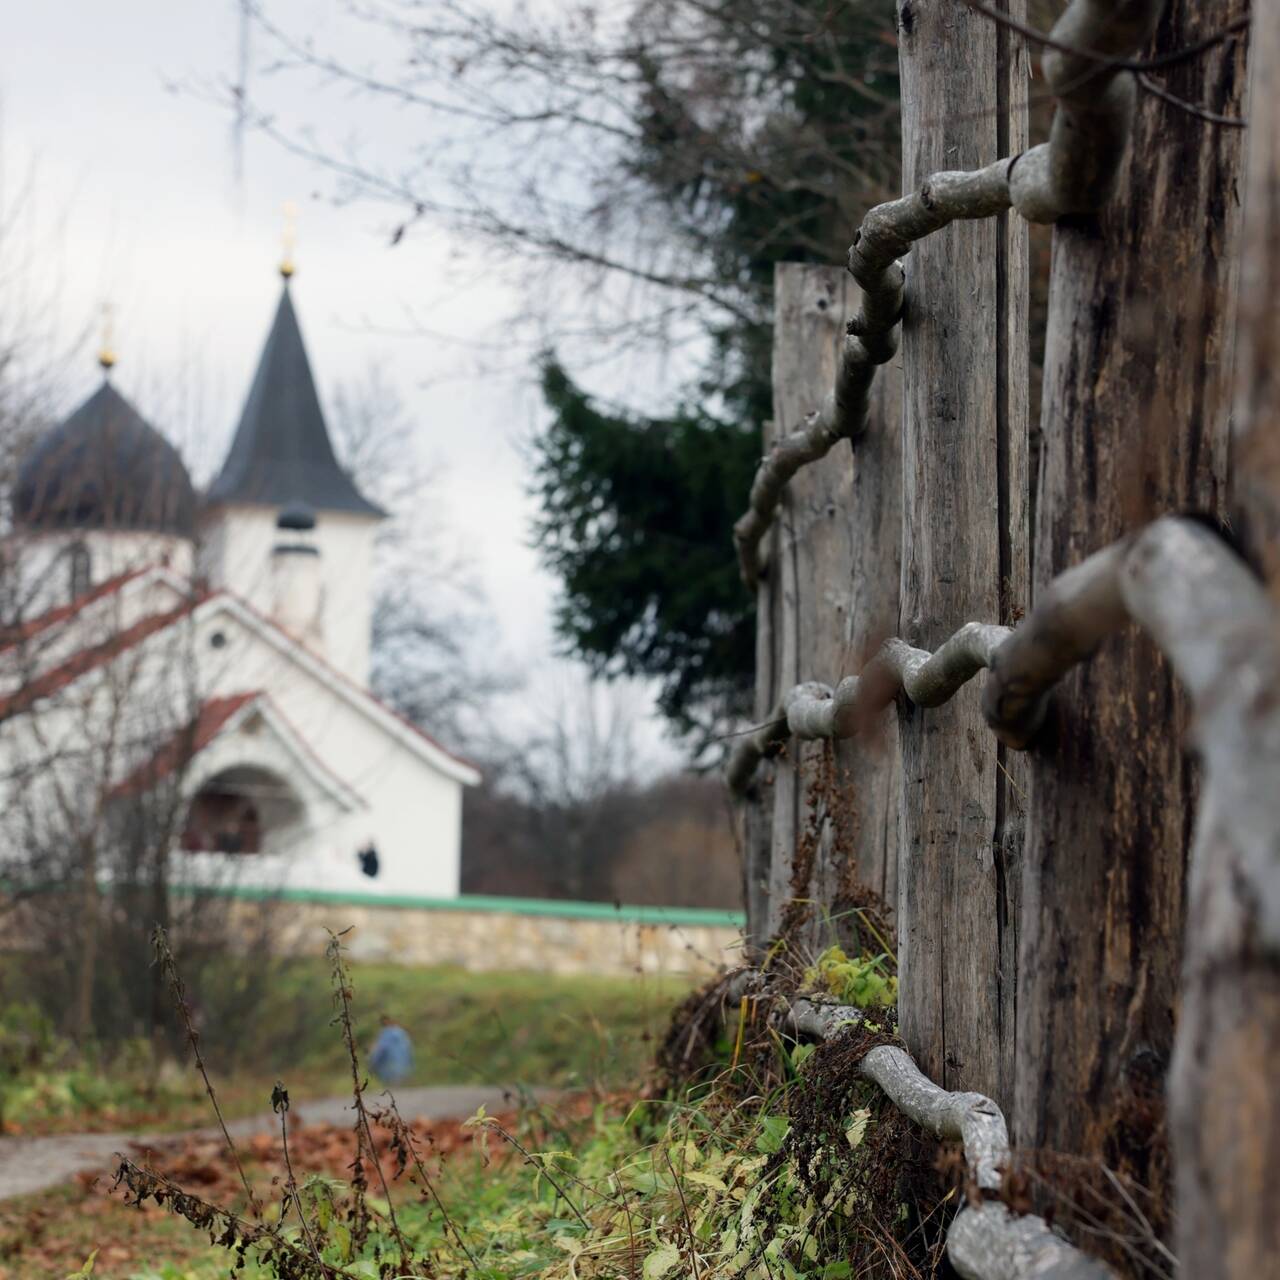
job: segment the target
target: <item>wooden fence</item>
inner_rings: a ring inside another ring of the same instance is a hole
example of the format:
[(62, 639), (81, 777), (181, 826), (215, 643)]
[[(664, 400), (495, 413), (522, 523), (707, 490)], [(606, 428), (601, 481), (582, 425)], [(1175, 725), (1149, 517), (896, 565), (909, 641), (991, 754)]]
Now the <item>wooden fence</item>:
[[(851, 248), (849, 269), (791, 265), (777, 269), (774, 416), (749, 509), (735, 532), (745, 582), (759, 595), (756, 727), (733, 750), (728, 780), (742, 802), (750, 942), (811, 953), (840, 937), (842, 912), (869, 886), (896, 914), (902, 1036), (920, 1070), (946, 1092), (977, 1091), (1009, 1114), (1013, 1141), (1121, 1168), (1157, 1190), (1169, 1178), (1164, 1097), (1178, 1039), (1170, 1103), (1180, 1192), (1178, 1250), (1188, 1275), (1260, 1276), (1280, 1258), (1280, 1217), (1265, 1210), (1280, 1179), (1280, 1105), (1265, 1076), (1280, 1043), (1280, 727), (1275, 589), (1280, 580), (1280, 373), (1278, 190), (1280, 130), (1269, 73), (1280, 72), (1280, 6), (1255, 7), (1251, 41), (1245, 0), (1073, 1), (1045, 44), (1044, 82), (1029, 79), (1024, 5), (900, 0), (905, 197), (869, 213)], [(1028, 221), (1054, 224), (1039, 430), (1029, 424)], [(1254, 82), (1246, 283), (1256, 281), (1257, 302), (1241, 310), (1235, 436), (1230, 409), (1244, 182), (1245, 49), (1251, 45)], [(1046, 82), (1058, 105), (1049, 143), (1026, 150), (1027, 102)], [(1240, 559), (1240, 545), (1272, 586), (1272, 599)]]

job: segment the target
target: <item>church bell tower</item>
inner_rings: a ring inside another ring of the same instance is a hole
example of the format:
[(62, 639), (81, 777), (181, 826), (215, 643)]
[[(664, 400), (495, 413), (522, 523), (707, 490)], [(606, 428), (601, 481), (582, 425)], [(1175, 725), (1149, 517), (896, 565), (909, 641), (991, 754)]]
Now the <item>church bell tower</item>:
[(367, 686), (372, 615), (371, 577), (375, 532), (386, 513), (363, 495), (336, 459), (290, 292), (294, 269), (289, 253), (280, 267), (284, 286), (227, 458), (207, 494), (202, 524), (201, 571), (213, 588), (225, 587), (243, 598), (361, 687)]

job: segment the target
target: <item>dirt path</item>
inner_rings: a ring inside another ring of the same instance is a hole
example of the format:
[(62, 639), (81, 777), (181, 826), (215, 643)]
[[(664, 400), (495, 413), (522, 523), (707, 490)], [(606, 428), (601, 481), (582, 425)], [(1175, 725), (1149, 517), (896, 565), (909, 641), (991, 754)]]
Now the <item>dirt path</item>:
[[(0, 1201), (49, 1189), (83, 1171), (107, 1170), (114, 1154), (131, 1143), (166, 1142), (183, 1135), (172, 1133), (119, 1132), (109, 1133), (0, 1138)], [(490, 1112), (511, 1106), (516, 1097), (515, 1092), (494, 1086), (431, 1086), (402, 1089), (395, 1094), (399, 1110), (405, 1118), (449, 1119), (468, 1116), (483, 1104)], [(346, 1124), (352, 1122), (351, 1097), (339, 1097), (295, 1103), (295, 1117), (305, 1124)], [(279, 1120), (269, 1113), (229, 1122), (228, 1128), (235, 1139), (261, 1132), (278, 1132)], [(190, 1131), (201, 1135), (218, 1136), (216, 1127)], [(538, 1097), (548, 1097), (551, 1091), (536, 1090)], [(376, 1104), (376, 1095), (371, 1092), (370, 1105)]]

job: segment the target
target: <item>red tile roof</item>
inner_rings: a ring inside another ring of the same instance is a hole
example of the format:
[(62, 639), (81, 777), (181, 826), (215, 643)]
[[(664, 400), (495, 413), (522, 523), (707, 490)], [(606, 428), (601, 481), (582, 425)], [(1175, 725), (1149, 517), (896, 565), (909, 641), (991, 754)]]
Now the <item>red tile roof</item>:
[[(60, 690), (88, 671), (102, 665), (146, 638), (192, 612), (195, 606), (222, 595), (233, 601), (263, 625), (280, 633), (345, 686), (367, 699), (437, 750), (460, 764), (478, 771), (479, 765), (452, 750), (348, 676), (319, 653), (291, 634), (245, 599), (224, 588), (216, 591), (204, 591), (198, 599), (187, 601), (174, 609), (145, 618), (98, 645), (87, 647), (6, 698), (0, 698), (0, 721), (30, 708), (35, 702)], [(32, 635), (73, 616), (88, 604), (121, 589), (128, 582), (149, 570), (136, 570), (105, 582), (70, 605), (55, 609), (26, 625)]]
[(190, 724), (180, 729), (150, 757), (113, 790), (116, 795), (130, 794), (145, 791), (182, 767), (211, 742), (241, 708), (262, 696), (261, 691), (247, 691), (205, 701)]
[(126, 584), (148, 572), (149, 568), (140, 568), (125, 572), (105, 581), (66, 604), (47, 611), (37, 617), (4, 629), (0, 633), (0, 651), (12, 648), (57, 625), (70, 619), (90, 605), (121, 590)]
[(193, 612), (196, 602), (188, 601), (174, 609), (147, 617), (111, 636), (99, 644), (88, 646), (0, 700), (0, 721), (29, 710), (35, 703), (58, 692), (83, 675), (106, 664), (153, 635)]

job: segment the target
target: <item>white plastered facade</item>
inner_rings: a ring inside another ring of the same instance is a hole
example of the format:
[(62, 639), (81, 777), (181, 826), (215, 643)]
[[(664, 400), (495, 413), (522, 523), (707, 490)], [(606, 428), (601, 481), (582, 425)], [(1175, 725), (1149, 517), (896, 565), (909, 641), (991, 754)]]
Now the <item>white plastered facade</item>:
[(368, 683), (372, 608), (369, 587), (378, 517), (342, 512), (321, 511), (316, 514), (316, 527), (309, 537), (317, 553), (315, 565), (297, 566), (272, 553), (281, 539), (275, 508), (242, 504), (217, 507), (202, 520), (198, 572), (214, 588), (229, 588), (267, 617), (279, 617), (292, 585), (289, 579), (301, 570), (318, 569), (318, 633), (309, 642), (338, 670), (359, 685)]
[[(56, 824), (59, 798), (123, 785), (200, 708), (237, 703), (237, 709), (183, 765), (182, 790), (190, 798), (222, 777), (250, 774), (270, 780), (289, 800), (291, 820), (280, 829), (266, 828), (259, 852), (173, 852), (173, 881), (378, 897), (449, 898), (459, 893), (462, 788), (480, 780), (474, 768), (398, 718), (357, 683), (289, 635), (248, 602), (226, 589), (194, 597), (192, 583), (163, 567), (136, 574), (22, 645), (0, 652), (0, 699), (50, 687), (28, 707), (10, 705), (0, 724), (0, 817), (9, 856), (20, 856), (34, 809)], [(76, 674), (77, 656), (116, 637), (130, 641), (122, 651)], [(372, 846), (378, 853), (378, 875), (365, 875), (357, 853)], [(96, 747), (114, 733), (120, 742), (109, 762)]]
[(191, 540), (172, 533), (125, 530), (69, 530), (11, 535), (9, 553), (15, 572), (11, 579), (19, 594), (9, 605), (9, 613), (33, 618), (69, 601), (73, 582), (72, 553), (82, 553), (89, 583), (99, 583), (151, 567), (165, 567), (182, 579), (191, 579), (196, 567), (195, 549)]

